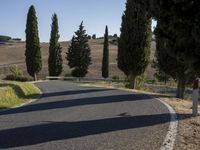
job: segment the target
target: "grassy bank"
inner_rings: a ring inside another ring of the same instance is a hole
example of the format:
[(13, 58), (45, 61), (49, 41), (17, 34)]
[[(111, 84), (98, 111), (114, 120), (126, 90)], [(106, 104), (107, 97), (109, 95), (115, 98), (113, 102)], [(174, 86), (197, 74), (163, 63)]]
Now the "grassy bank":
[(30, 102), (33, 98), (34, 99), (38, 98), (41, 94), (40, 90), (35, 86), (33, 85), (35, 84), (30, 83), (14, 82), (10, 82), (0, 81), (0, 109), (4, 109), (11, 108), (22, 105), (22, 104)]

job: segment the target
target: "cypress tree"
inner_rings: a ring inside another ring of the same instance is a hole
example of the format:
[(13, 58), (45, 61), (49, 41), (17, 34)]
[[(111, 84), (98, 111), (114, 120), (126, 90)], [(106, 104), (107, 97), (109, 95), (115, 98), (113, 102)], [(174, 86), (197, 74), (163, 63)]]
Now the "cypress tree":
[(104, 45), (103, 52), (102, 67), (102, 77), (104, 78), (108, 78), (109, 76), (109, 50), (108, 35), (108, 27), (106, 26), (104, 38)]
[(69, 67), (73, 69), (72, 72), (72, 76), (77, 77), (85, 77), (88, 72), (88, 68), (91, 63), (91, 52), (90, 48), (88, 44), (88, 35), (86, 34), (86, 30), (84, 29), (83, 22), (82, 22), (79, 27), (79, 29), (75, 32), (75, 36), (73, 36), (71, 44), (69, 48), (68, 49), (67, 56), (66, 58), (68, 62)]
[[(177, 65), (177, 70), (173, 70), (177, 73), (176, 79), (178, 83), (177, 86), (177, 98), (183, 98), (184, 96), (185, 87), (186, 83), (190, 80), (191, 76), (198, 74), (200, 75), (200, 50), (199, 52), (200, 42), (200, 29), (199, 25), (200, 23), (199, 19), (200, 15), (199, 7), (200, 5), (200, 1), (196, 0), (192, 1), (184, 0), (180, 1), (176, 0), (172, 1), (155, 0), (151, 0), (151, 9), (152, 15), (156, 18), (159, 23), (159, 26), (157, 26), (157, 38), (165, 39), (162, 41), (162, 45), (165, 45), (165, 49), (166, 53), (172, 58), (174, 63), (171, 62), (170, 71), (172, 67)], [(169, 61), (165, 61), (165, 63), (169, 63)], [(160, 59), (161, 63), (164, 60)], [(170, 70), (166, 70), (167, 72)]]
[(200, 58), (199, 60), (200, 54), (200, 33), (200, 25), (199, 27), (200, 21), (200, 13), (199, 9), (200, 5), (200, 1), (198, 0), (180, 0), (167, 1), (159, 0), (151, 0), (151, 11), (153, 16), (162, 23), (162, 32), (158, 34), (161, 34), (171, 42), (176, 41), (175, 45), (175, 49), (169, 49), (168, 52), (175, 58), (180, 62), (183, 63), (188, 66), (189, 70), (187, 71), (189, 71), (193, 70), (195, 73), (200, 75)]
[(28, 15), (27, 16), (26, 31), (26, 49), (25, 53), (26, 59), (26, 64), (28, 73), (36, 80), (37, 80), (37, 75), (42, 68), (42, 60), (41, 56), (40, 45), (38, 33), (38, 24), (37, 20), (36, 13), (34, 6), (32, 5), (29, 9)]
[(122, 70), (129, 79), (130, 83), (130, 88), (135, 88), (135, 81), (136, 77), (144, 73), (149, 61), (150, 50), (151, 32), (151, 19), (145, 7), (146, 6), (142, 1), (138, 0), (127, 0), (125, 13), (124, 14), (122, 18), (121, 34), (119, 39), (118, 48), (118, 68)]
[(49, 75), (52, 76), (59, 76), (62, 72), (63, 67), (62, 66), (62, 53), (61, 49), (62, 49), (59, 42), (58, 41), (60, 36), (59, 35), (58, 23), (58, 19), (56, 14), (53, 14), (52, 18), (51, 33), (50, 43), (49, 52), (49, 57), (48, 61), (49, 69)]
[(176, 41), (173, 42), (164, 36), (162, 34), (163, 27), (162, 22), (158, 21), (157, 27), (155, 32), (156, 36), (156, 50), (157, 66), (160, 72), (163, 72), (170, 76), (175, 80), (177, 81), (177, 92), (176, 97), (179, 98), (184, 98), (184, 94), (186, 85), (190, 80), (194, 74), (194, 72), (188, 68), (188, 64), (187, 66), (184, 62), (178, 61), (178, 59), (169, 51), (177, 51), (176, 42)]

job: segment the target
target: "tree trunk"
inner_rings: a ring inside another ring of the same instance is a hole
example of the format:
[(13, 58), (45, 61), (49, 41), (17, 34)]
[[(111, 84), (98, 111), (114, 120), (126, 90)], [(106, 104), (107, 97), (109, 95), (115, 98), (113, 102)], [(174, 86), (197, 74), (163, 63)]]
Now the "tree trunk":
[(186, 84), (186, 79), (182, 77), (183, 78), (179, 78), (178, 80), (177, 91), (176, 97), (179, 98), (184, 99), (185, 88)]
[(135, 89), (136, 87), (136, 76), (132, 74), (130, 74), (129, 77), (130, 87), (131, 89)]
[(34, 77), (34, 81), (37, 81), (37, 74), (35, 72)]

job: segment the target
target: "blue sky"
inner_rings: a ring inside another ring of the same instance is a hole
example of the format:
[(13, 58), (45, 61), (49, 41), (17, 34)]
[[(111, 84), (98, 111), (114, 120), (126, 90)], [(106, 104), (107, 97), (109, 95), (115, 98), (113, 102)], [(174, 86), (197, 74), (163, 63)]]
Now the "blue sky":
[(0, 25), (0, 35), (8, 35), (14, 38), (18, 37), (24, 40), (25, 38), (25, 29), (27, 13), (30, 5), (34, 5), (37, 13), (40, 39), (43, 42), (47, 42), (49, 41), (51, 26), (51, 18), (53, 13), (56, 13), (58, 15), (59, 23), (60, 37), (60, 41), (70, 40), (74, 33), (83, 19), (84, 24), (88, 34), (93, 35), (91, 34), (95, 34), (98, 36), (103, 36), (105, 30), (105, 26), (108, 25), (110, 34), (120, 33), (121, 17), (125, 8), (125, 4), (126, 0), (1, 0), (0, 7), (0, 16), (1, 20)]

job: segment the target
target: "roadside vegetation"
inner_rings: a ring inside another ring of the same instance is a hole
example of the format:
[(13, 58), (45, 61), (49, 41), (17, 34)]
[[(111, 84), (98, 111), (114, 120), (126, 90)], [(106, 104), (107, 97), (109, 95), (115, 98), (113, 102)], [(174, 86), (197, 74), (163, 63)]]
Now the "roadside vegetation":
[(26, 82), (27, 83), (21, 82), (16, 82), (8, 81), (10, 82), (4, 81), (0, 81), (0, 109), (4, 109), (16, 107), (21, 105), (27, 103), (31, 102), (33, 99), (37, 99), (41, 94), (40, 90), (35, 86), (34, 85), (34, 84)]

